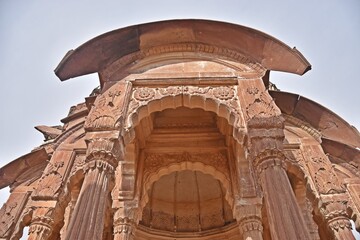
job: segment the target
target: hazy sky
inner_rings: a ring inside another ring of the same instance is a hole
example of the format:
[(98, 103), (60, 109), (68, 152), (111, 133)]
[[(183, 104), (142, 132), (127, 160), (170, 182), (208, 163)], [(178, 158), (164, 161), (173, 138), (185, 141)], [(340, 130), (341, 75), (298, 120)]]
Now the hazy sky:
[(332, 110), (358, 129), (360, 128), (360, 80), (359, 76), (360, 64), (360, 0), (278, 1), (256, 1), (250, 0), (224, 1), (184, 1), (80, 1), (35, 1), (0, 0), (0, 77), (2, 85), (0, 112), (0, 167), (31, 150), (42, 143), (44, 137), (32, 127), (39, 125), (58, 125), (67, 114), (70, 107), (82, 101), (98, 84), (97, 75), (90, 75), (61, 82), (55, 75), (53, 71), (68, 50), (74, 49), (86, 41), (108, 31), (130, 25), (160, 20), (190, 18), (219, 20), (247, 26), (260, 30), (273, 36), (302, 52), (312, 65), (312, 70), (301, 76), (272, 72), (271, 79), (281, 90), (297, 93), (313, 100)]

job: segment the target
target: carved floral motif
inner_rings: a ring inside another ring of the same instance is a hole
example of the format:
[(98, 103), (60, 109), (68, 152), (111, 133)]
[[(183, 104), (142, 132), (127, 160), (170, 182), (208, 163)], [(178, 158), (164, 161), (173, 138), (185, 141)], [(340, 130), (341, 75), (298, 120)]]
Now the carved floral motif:
[(234, 96), (234, 89), (227, 86), (226, 87), (222, 86), (221, 87), (215, 88), (213, 91), (214, 96), (219, 99), (221, 100), (225, 100), (232, 99)]
[(257, 87), (253, 86), (251, 86), (246, 88), (244, 96), (248, 105), (245, 107), (246, 115), (247, 119), (251, 119), (255, 117), (259, 118), (270, 117), (275, 116), (280, 114), (280, 112), (273, 100), (272, 98), (267, 91), (268, 90), (262, 90)]
[(197, 96), (201, 96), (204, 101), (205, 106), (205, 99), (211, 99), (218, 104), (224, 104), (228, 109), (235, 117), (235, 125), (239, 124), (242, 115), (240, 111), (240, 105), (239, 101), (236, 96), (236, 90), (234, 86), (169, 86), (167, 87), (156, 87), (152, 88), (148, 87), (135, 87), (133, 90), (132, 97), (129, 104), (126, 115), (127, 117), (125, 125), (127, 129), (131, 128), (132, 124), (132, 116), (137, 112), (140, 107), (145, 106), (152, 100), (158, 99), (162, 99), (163, 97), (172, 96), (172, 97), (180, 95), (190, 97)]
[(123, 110), (122, 107), (124, 100), (124, 96), (123, 91), (124, 93), (125, 88), (124, 84), (117, 84), (104, 93), (98, 96), (95, 101), (95, 106), (91, 110), (89, 115), (85, 123), (85, 128), (90, 129), (98, 128), (99, 129), (110, 129), (114, 128), (117, 123), (118, 118), (122, 115)]
[(313, 165), (316, 170), (314, 172), (314, 179), (315, 183), (317, 186), (320, 193), (329, 194), (329, 193), (333, 193), (342, 192), (343, 190), (341, 187), (340, 181), (338, 179), (334, 171), (333, 167), (329, 161), (323, 157), (312, 157)]
[(64, 161), (61, 161), (57, 162), (49, 162), (46, 173), (42, 176), (40, 180), (37, 188), (34, 195), (34, 199), (42, 198), (43, 199), (52, 199), (57, 197), (58, 195), (59, 190), (62, 184), (63, 175), (62, 177), (62, 175), (64, 171), (60, 171), (64, 166)]
[(146, 101), (152, 99), (154, 97), (155, 93), (154, 89), (149, 88), (145, 87), (143, 88), (137, 88), (134, 92), (134, 98), (140, 101)]

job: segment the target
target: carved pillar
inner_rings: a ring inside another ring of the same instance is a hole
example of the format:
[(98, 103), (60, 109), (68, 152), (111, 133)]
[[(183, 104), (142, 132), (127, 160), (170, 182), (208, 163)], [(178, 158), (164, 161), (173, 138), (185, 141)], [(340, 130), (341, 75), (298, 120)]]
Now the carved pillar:
[(85, 167), (85, 177), (80, 192), (66, 235), (66, 240), (75, 239), (102, 239), (104, 224), (104, 220), (108, 198), (110, 191), (110, 184), (114, 169), (117, 163), (118, 157), (121, 151), (118, 140), (114, 138), (104, 138), (97, 136), (92, 136), (88, 142), (88, 149)]
[(314, 140), (304, 139), (302, 141), (302, 149), (311, 178), (320, 196), (318, 205), (320, 209), (317, 209), (322, 217), (327, 226), (329, 232), (333, 239), (355, 239), (351, 231), (352, 227), (347, 212), (347, 205), (349, 201), (349, 196), (346, 192), (346, 190), (342, 185), (337, 176), (333, 165), (321, 147), (319, 143)]
[(28, 240), (43, 240), (48, 239), (52, 231), (53, 219), (52, 220), (54, 208), (43, 207), (39, 207), (34, 210), (32, 220), (30, 225), (28, 234), (29, 234)]
[(310, 235), (297, 202), (292, 188), (284, 167), (285, 156), (282, 152), (282, 145), (284, 137), (283, 128), (283, 118), (274, 116), (266, 118), (253, 118), (248, 123), (250, 155), (252, 157), (254, 166), (257, 171), (258, 176), (263, 192), (265, 205), (269, 224), (270, 232), (272, 239), (282, 240), (291, 239), (310, 239)]
[(115, 201), (113, 205), (115, 205), (113, 207), (117, 209), (114, 215), (114, 240), (129, 240), (133, 239), (134, 231), (134, 221), (132, 207), (128, 206), (127, 202), (121, 201)]
[(355, 240), (354, 236), (352, 233), (352, 227), (346, 211), (348, 199), (348, 196), (345, 194), (333, 194), (331, 195), (323, 195), (319, 198), (321, 198), (321, 203), (320, 211), (332, 235), (333, 239), (339, 239)]
[(242, 236), (242, 239), (247, 240), (262, 240), (263, 238), (263, 228), (261, 218), (261, 204), (258, 204), (254, 203), (250, 205), (242, 205), (238, 207), (237, 206), (237, 210), (236, 217), (239, 223), (240, 232)]

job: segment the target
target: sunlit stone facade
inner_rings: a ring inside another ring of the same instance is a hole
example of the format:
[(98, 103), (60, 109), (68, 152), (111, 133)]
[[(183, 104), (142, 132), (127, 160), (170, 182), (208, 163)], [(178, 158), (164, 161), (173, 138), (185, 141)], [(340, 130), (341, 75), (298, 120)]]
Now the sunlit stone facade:
[(0, 169), (0, 187), (11, 186), (11, 195), (0, 211), (0, 239), (20, 239), (24, 226), (29, 226), (28, 239), (110, 239), (122, 240), (201, 239), (287, 240), (292, 239), (354, 239), (351, 230), (350, 218), (360, 227), (360, 151), (360, 136), (357, 130), (329, 110), (310, 100), (295, 94), (279, 91), (269, 81), (271, 71), (282, 71), (301, 75), (312, 68), (301, 53), (270, 36), (256, 30), (233, 24), (201, 20), (175, 20), (132, 26), (103, 34), (68, 52), (54, 72), (62, 80), (98, 72), (100, 84), (84, 102), (70, 108), (68, 116), (61, 120), (64, 125), (55, 127), (37, 126), (47, 139), (44, 144)]

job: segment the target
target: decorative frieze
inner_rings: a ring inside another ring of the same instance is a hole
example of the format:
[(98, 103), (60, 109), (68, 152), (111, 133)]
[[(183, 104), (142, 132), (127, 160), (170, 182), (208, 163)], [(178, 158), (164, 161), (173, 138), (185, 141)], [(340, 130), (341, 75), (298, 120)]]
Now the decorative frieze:
[[(136, 114), (142, 106), (147, 106), (150, 101), (161, 99), (168, 96), (173, 97), (178, 96), (185, 99), (179, 102), (180, 105), (185, 104), (186, 106), (186, 102), (196, 101), (194, 97), (201, 97), (203, 103), (197, 102), (196, 104), (200, 107), (205, 106), (205, 100), (211, 99), (218, 105), (216, 108), (208, 110), (215, 111), (220, 111), (218, 106), (223, 105), (235, 119), (233, 123), (235, 127), (240, 127), (242, 122), (242, 115), (239, 102), (236, 96), (236, 88), (233, 86), (218, 86), (169, 86), (147, 87), (134, 87), (132, 91), (132, 95), (126, 115), (127, 117), (125, 125), (126, 129), (130, 129), (134, 125), (133, 120), (134, 114)], [(177, 103), (173, 103), (176, 105), (168, 107), (176, 107)]]

